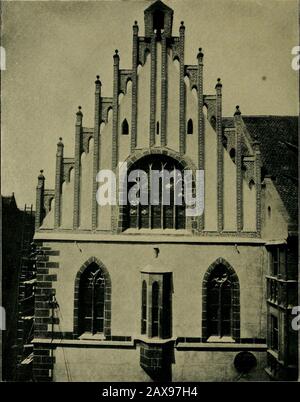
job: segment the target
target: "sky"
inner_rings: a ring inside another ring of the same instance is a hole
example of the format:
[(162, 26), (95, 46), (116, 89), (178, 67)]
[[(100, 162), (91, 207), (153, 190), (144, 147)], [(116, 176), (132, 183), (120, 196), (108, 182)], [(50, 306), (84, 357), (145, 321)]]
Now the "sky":
[[(94, 79), (99, 73), (102, 84), (102, 96), (112, 96), (113, 55), (115, 48), (119, 50), (120, 68), (131, 69), (132, 25), (136, 19), (139, 25), (139, 36), (144, 34), (143, 11), (153, 2), (146, 0), (90, 1), (2, 1), (1, 45), (6, 49), (6, 70), (1, 72), (1, 195), (8, 195), (14, 192), (19, 208), (23, 208), (25, 203), (35, 205), (35, 189), (40, 168), (45, 170), (46, 188), (54, 188), (55, 156), (58, 137), (63, 137), (66, 157), (74, 157), (75, 115), (78, 105), (82, 106), (84, 127), (93, 127), (94, 97)], [(174, 9), (173, 36), (179, 36), (180, 20), (184, 20), (186, 32), (185, 64), (196, 64), (198, 48), (202, 46), (204, 54), (204, 93), (213, 95), (217, 78), (221, 76), (223, 87), (223, 116), (232, 116), (238, 103), (243, 115), (298, 115), (298, 73), (291, 68), (292, 48), (298, 44), (298, 0), (166, 0), (165, 4)]]

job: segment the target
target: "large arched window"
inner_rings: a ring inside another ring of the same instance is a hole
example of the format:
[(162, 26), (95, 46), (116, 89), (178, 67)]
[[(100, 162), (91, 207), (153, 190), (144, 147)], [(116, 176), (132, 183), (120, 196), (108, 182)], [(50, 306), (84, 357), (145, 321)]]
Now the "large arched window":
[(152, 286), (152, 337), (154, 337), (158, 336), (159, 320), (159, 286), (157, 282), (154, 282)]
[(104, 321), (105, 299), (105, 279), (102, 269), (93, 261), (85, 270), (81, 275), (79, 287), (79, 332), (83, 333), (87, 332), (93, 334), (104, 332)]
[[(156, 154), (143, 157), (133, 164), (128, 173), (128, 189), (127, 206), (124, 207), (122, 216), (124, 217), (123, 228), (133, 228), (140, 229), (144, 228), (153, 229), (159, 228), (164, 229), (184, 229), (186, 220), (184, 197), (183, 169), (180, 163), (167, 155)], [(135, 172), (142, 171), (142, 174), (135, 179)], [(136, 196), (136, 203), (132, 202), (132, 195)]]
[(238, 278), (234, 270), (226, 260), (219, 258), (210, 266), (204, 277), (202, 290), (203, 294), (203, 307), (202, 328), (203, 338), (216, 337), (231, 337), (237, 340), (240, 336), (240, 312), (239, 289), (239, 283)]

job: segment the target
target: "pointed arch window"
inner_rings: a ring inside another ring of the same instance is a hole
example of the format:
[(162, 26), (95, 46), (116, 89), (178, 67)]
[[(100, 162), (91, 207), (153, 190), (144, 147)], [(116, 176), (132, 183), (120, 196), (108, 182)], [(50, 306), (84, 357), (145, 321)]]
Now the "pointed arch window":
[(126, 118), (125, 118), (122, 123), (122, 134), (124, 135), (128, 135), (129, 133), (129, 126)]
[(213, 263), (209, 267), (204, 277), (202, 290), (203, 298), (202, 331), (203, 338), (207, 339), (211, 337), (229, 337), (235, 340), (240, 339), (240, 292), (239, 279), (231, 265), (224, 259), (220, 257)]
[(193, 123), (192, 119), (189, 119), (187, 125), (187, 134), (193, 134)]
[(215, 267), (209, 278), (208, 285), (208, 330), (209, 336), (216, 336), (220, 337), (227, 336), (231, 336), (232, 330), (231, 324), (232, 314), (232, 282), (228, 270), (224, 265), (220, 264)]
[(157, 122), (156, 125), (156, 134), (159, 135), (159, 122)]
[(104, 321), (105, 299), (105, 280), (103, 272), (99, 266), (95, 263), (91, 263), (81, 275), (79, 289), (79, 323), (80, 333), (84, 333), (87, 332), (93, 334), (104, 332)]

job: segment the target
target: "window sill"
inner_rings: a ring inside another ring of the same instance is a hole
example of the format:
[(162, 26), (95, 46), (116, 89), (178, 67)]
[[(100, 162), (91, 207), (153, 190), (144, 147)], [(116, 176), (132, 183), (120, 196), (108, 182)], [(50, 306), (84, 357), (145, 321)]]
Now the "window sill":
[(105, 338), (104, 334), (100, 333), (93, 334), (88, 332), (86, 332), (79, 336), (80, 341), (81, 340), (87, 340), (104, 341), (105, 339)]
[(192, 235), (192, 231), (191, 230), (183, 229), (160, 229), (162, 228), (154, 229), (146, 229), (148, 228), (140, 229), (130, 228), (123, 231), (122, 234), (127, 235), (127, 234), (134, 235), (140, 235), (144, 234), (148, 235), (152, 234), (153, 235), (171, 235), (169, 234), (176, 235)]
[(110, 341), (103, 339), (104, 340), (98, 339), (75, 339), (71, 340), (65, 339), (59, 339), (39, 338), (35, 338), (32, 342), (33, 344), (46, 345), (50, 345), (48, 344), (54, 345), (58, 347), (60, 346), (67, 347), (82, 347), (107, 348), (135, 348), (135, 344), (133, 340), (131, 341)]
[(267, 344), (245, 344), (233, 342), (222, 342), (199, 342), (201, 343), (195, 342), (181, 342), (176, 345), (176, 349), (180, 351), (181, 350), (193, 350), (220, 351), (224, 350), (229, 351), (267, 351)]
[(228, 336), (224, 337), (214, 336), (210, 336), (207, 340), (206, 342), (211, 343), (236, 343), (236, 342), (232, 337)]

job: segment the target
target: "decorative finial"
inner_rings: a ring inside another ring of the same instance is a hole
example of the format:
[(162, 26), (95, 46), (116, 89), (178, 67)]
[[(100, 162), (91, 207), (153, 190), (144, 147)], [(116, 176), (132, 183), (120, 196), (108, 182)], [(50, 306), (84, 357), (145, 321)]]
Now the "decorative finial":
[(241, 113), (239, 109), (239, 105), (236, 106), (236, 110), (234, 114), (235, 115), (241, 115)]
[(202, 58), (203, 56), (202, 48), (199, 48), (199, 51), (197, 56), (198, 58)]
[(81, 106), (78, 106), (78, 111), (76, 113), (76, 119), (77, 123), (80, 123), (81, 124), (83, 114), (81, 110)]
[(96, 85), (96, 89), (100, 86), (101, 86), (100, 76), (98, 75), (97, 74), (95, 83)]
[(217, 80), (216, 88), (221, 88), (222, 87), (221, 80), (219, 77)]
[(44, 180), (44, 177), (43, 172), (44, 172), (42, 168), (40, 171), (39, 177), (38, 175), (38, 179)]
[(118, 55), (119, 52), (117, 48), (115, 51), (115, 54), (113, 56), (114, 62), (115, 64), (118, 63), (119, 57), (119, 53)]
[(62, 155), (62, 150), (64, 146), (64, 145), (62, 141), (62, 137), (59, 137), (59, 140), (57, 144), (57, 148), (59, 155)]

